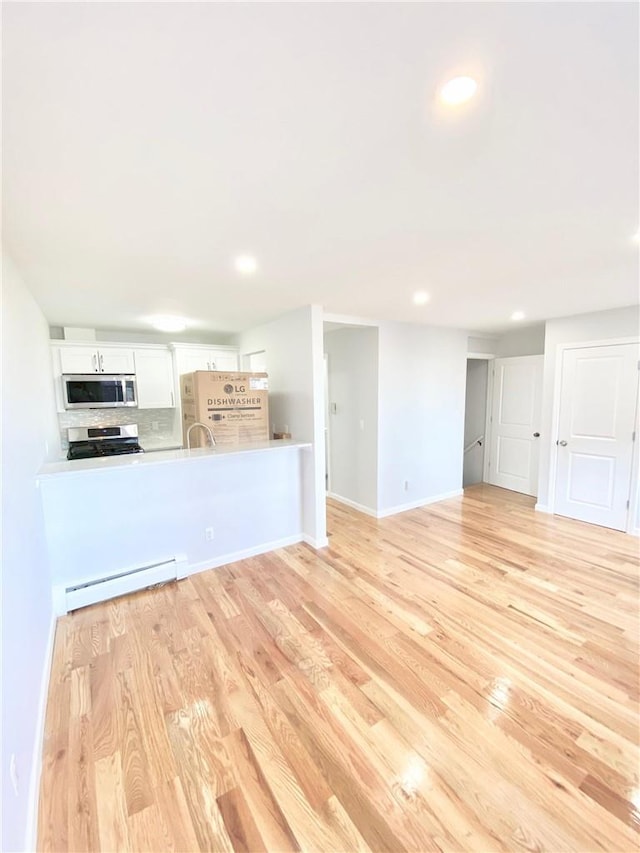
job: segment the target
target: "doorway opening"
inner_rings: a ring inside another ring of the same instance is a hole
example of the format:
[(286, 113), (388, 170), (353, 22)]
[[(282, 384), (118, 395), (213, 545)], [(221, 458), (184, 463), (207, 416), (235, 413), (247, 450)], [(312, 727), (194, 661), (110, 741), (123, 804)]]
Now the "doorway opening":
[(489, 359), (468, 358), (467, 365), (464, 435), (463, 468), (463, 487), (483, 482), (486, 444), (487, 398), (488, 391)]
[(325, 479), (327, 495), (337, 501), (372, 515), (376, 515), (378, 500), (378, 327), (367, 324), (325, 321), (324, 330), (325, 449)]

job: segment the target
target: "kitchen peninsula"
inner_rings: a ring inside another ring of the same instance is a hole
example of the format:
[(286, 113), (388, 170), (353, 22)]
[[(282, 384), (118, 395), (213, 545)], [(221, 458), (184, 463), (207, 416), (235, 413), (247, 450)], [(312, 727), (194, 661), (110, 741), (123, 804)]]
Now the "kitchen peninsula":
[(240, 446), (154, 452), (105, 458), (54, 462), (42, 467), (37, 478), (42, 498), (56, 612), (61, 614), (76, 607), (156, 583), (174, 579), (305, 540), (304, 517), (305, 455), (312, 455), (312, 444), (282, 440)]

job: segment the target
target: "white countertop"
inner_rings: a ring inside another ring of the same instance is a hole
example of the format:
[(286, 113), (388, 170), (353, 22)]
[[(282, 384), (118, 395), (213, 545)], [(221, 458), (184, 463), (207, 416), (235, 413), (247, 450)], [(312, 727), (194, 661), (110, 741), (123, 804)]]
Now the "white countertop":
[(37, 476), (41, 478), (63, 474), (75, 474), (105, 470), (122, 469), (172, 463), (201, 461), (223, 457), (282, 449), (311, 447), (310, 443), (284, 439), (259, 442), (247, 445), (221, 446), (214, 448), (175, 449), (129, 454), (107, 457), (76, 460), (67, 460), (45, 464), (40, 469)]

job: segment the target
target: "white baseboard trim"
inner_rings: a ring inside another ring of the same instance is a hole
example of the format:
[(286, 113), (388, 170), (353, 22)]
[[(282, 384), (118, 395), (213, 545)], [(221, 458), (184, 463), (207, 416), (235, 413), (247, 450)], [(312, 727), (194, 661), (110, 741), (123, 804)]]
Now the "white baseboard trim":
[(404, 504), (394, 506), (383, 510), (377, 511), (332, 492), (327, 492), (327, 497), (335, 500), (358, 511), (377, 519), (383, 518), (403, 512), (432, 504), (447, 499), (463, 495), (463, 489), (459, 489), (444, 493)]
[[(90, 597), (87, 601), (71, 599), (66, 590), (66, 584), (53, 586), (54, 613), (57, 617), (68, 613), (70, 603), (72, 609), (139, 590), (151, 585), (185, 578), (191, 575), (232, 563), (307, 540), (314, 547), (322, 547), (329, 542), (319, 545), (299, 532), (289, 537), (264, 543), (252, 547), (210, 558), (197, 563), (188, 563), (185, 555), (178, 555), (173, 559), (158, 564), (158, 570), (137, 571), (133, 574), (120, 577), (114, 581), (106, 581), (89, 588)], [(99, 579), (88, 578), (80, 582), (94, 581)]]
[(303, 534), (300, 533), (284, 538), (261, 544), (256, 546), (209, 559), (195, 564), (189, 564), (186, 568), (185, 573), (180, 577), (185, 577), (232, 563), (292, 545), (306, 540)]
[(356, 502), (332, 492), (327, 492), (327, 497), (365, 514), (377, 518), (378, 514), (376, 510)]
[(422, 507), (445, 500), (463, 495), (463, 489), (458, 489), (446, 493), (442, 493), (428, 498), (424, 498), (416, 501), (394, 506), (377, 512), (377, 518), (383, 518), (410, 510)]
[(27, 806), (27, 821), (24, 850), (37, 850), (38, 811), (41, 774), (47, 703), (51, 673), (57, 616), (52, 609), (41, 681), (36, 724), (36, 732), (29, 785), (29, 790)]
[(304, 542), (314, 549), (317, 550), (321, 548), (328, 547), (329, 543), (328, 537), (323, 537), (320, 539), (316, 539), (306, 534), (302, 534), (302, 541)]

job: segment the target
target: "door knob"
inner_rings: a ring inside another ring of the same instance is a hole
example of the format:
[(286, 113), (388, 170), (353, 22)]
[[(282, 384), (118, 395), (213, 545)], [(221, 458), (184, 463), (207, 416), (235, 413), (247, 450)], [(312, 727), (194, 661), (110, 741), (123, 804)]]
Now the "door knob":
[(534, 438), (536, 438), (540, 437), (540, 433), (538, 432), (534, 432), (533, 435)]
[(559, 445), (564, 447), (567, 446), (567, 441), (563, 440), (558, 440), (560, 441), (555, 442)]

